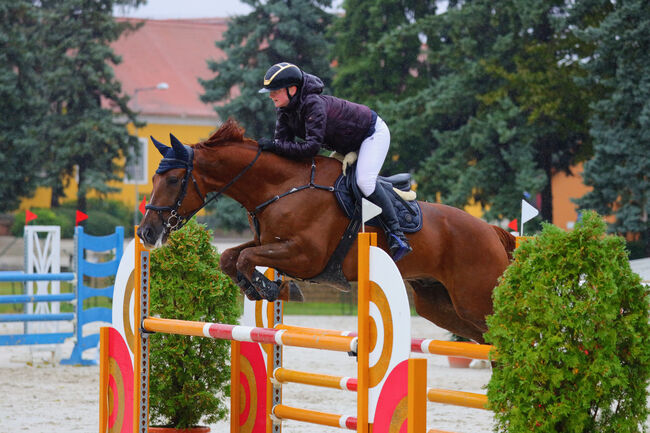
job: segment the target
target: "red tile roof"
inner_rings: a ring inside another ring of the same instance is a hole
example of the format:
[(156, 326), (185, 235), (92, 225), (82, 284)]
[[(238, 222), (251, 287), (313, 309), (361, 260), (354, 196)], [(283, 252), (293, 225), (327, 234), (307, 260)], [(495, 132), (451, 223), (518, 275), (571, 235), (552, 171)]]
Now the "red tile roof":
[[(211, 78), (215, 75), (207, 68), (207, 59), (219, 60), (225, 58), (225, 53), (216, 47), (215, 42), (222, 39), (222, 35), (227, 29), (227, 18), (200, 19), (150, 20), (118, 18), (119, 21), (144, 22), (144, 26), (133, 32), (126, 32), (112, 46), (115, 52), (122, 57), (122, 63), (114, 67), (116, 77), (122, 84), (122, 92), (131, 95), (130, 107), (144, 116), (194, 117), (216, 120), (217, 116), (210, 104), (205, 104), (198, 98), (204, 91), (197, 78)], [(162, 82), (169, 84), (168, 90), (140, 90), (134, 98), (135, 89), (153, 87)]]

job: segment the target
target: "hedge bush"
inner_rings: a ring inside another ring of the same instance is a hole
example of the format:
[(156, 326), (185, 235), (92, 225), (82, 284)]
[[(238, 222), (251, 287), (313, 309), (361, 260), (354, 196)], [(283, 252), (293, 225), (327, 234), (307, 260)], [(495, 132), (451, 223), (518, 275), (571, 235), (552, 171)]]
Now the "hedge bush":
[[(30, 210), (36, 214), (39, 217), (30, 224), (33, 225), (42, 225), (61, 226), (61, 238), (72, 238), (74, 234), (74, 215), (70, 218), (60, 212), (47, 208), (35, 208)], [(18, 237), (22, 237), (24, 233), (25, 211), (20, 211), (15, 216), (10, 231), (12, 236)]]
[(546, 223), (541, 234), (525, 242), (515, 251), (515, 261), (506, 271), (494, 293), (494, 314), (488, 318), (487, 340), (494, 345), (499, 355), (488, 388), (489, 405), (495, 412), (498, 432), (565, 432), (584, 433), (645, 431), (644, 423), (648, 415), (647, 401), (650, 372), (650, 327), (648, 323), (648, 289), (641, 284), (639, 276), (631, 272), (623, 238), (606, 235), (605, 224), (595, 212), (588, 212), (570, 233)]
[[(131, 233), (130, 229), (133, 225), (133, 209), (119, 201), (94, 198), (88, 200), (87, 213), (89, 218), (81, 223), (86, 233), (97, 236), (109, 235), (115, 232), (115, 227), (120, 226), (125, 228), (126, 233)], [(35, 225), (57, 225), (61, 227), (61, 238), (72, 238), (74, 234), (76, 212), (77, 208), (76, 201), (64, 202), (59, 208), (35, 208), (30, 210), (39, 217), (30, 224)], [(25, 212), (20, 211), (15, 216), (11, 229), (11, 235), (22, 238), (24, 230)]]
[[(175, 335), (153, 334), (150, 339), (150, 409), (152, 424), (158, 423), (177, 428), (185, 428), (196, 425), (201, 421), (211, 423), (223, 418), (228, 411), (222, 397), (229, 395), (230, 370), (229, 365), (229, 341)], [(239, 316), (239, 289), (219, 268), (219, 255), (210, 242), (212, 234), (192, 219), (182, 230), (172, 233), (167, 246), (151, 251), (151, 313), (156, 316), (186, 320), (235, 324)]]

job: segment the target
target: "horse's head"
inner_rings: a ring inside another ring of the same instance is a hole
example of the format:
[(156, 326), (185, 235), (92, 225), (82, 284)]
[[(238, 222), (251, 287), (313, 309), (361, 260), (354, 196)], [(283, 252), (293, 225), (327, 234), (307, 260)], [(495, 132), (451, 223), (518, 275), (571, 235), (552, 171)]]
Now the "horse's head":
[(137, 235), (141, 238), (147, 247), (158, 247), (165, 244), (171, 232), (182, 227), (204, 203), (204, 198), (193, 175), (194, 161), (194, 149), (183, 144), (170, 133), (171, 148), (150, 137), (163, 157), (153, 178), (153, 189), (150, 202), (146, 207), (147, 211), (137, 231)]

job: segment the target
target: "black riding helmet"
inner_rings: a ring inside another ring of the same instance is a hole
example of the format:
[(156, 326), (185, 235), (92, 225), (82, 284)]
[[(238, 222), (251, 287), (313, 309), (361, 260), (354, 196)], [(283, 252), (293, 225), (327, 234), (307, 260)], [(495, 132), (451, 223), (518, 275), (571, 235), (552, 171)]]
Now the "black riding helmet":
[(303, 80), (303, 73), (296, 65), (285, 62), (272, 65), (267, 71), (264, 78), (263, 88), (259, 90), (259, 93), (267, 93), (276, 90), (293, 86), (301, 87)]

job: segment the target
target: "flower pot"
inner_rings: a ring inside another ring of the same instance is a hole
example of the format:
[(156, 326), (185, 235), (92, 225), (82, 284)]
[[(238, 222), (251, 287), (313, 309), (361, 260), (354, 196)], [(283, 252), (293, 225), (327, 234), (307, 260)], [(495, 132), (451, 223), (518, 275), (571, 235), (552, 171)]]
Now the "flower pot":
[(460, 357), (450, 356), (448, 356), (448, 361), (451, 368), (469, 368), (470, 365), (472, 361), (472, 359)]
[(196, 426), (188, 428), (183, 429), (168, 427), (151, 426), (147, 429), (149, 433), (210, 433), (210, 427), (204, 426)]

